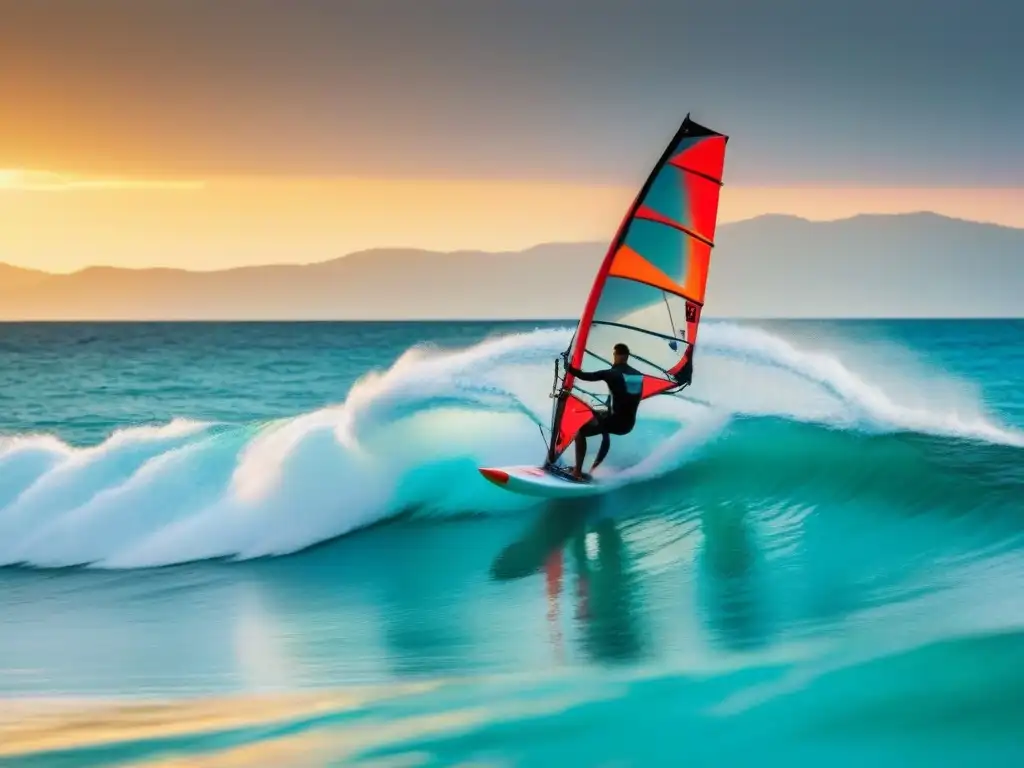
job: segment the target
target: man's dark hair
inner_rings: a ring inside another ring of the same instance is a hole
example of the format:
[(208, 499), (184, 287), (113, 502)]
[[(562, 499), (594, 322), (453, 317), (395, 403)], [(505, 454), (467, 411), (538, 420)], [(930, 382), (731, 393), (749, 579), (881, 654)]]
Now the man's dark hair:
[(630, 353), (629, 349), (627, 345), (622, 343), (617, 343), (613, 348), (614, 353), (617, 354), (623, 355), (628, 357)]

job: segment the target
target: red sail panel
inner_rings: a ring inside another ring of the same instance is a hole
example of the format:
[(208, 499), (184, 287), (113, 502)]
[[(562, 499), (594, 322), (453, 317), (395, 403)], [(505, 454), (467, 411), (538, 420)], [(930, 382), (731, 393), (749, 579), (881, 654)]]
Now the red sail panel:
[[(710, 260), (715, 237), (727, 137), (693, 121), (687, 116), (660, 158), (623, 219), (596, 274), (569, 351), (572, 366), (588, 370), (609, 367), (614, 344), (626, 343), (631, 350), (630, 364), (644, 374), (643, 397), (650, 397), (685, 386), (704, 301)], [(601, 404), (601, 397), (578, 386), (570, 373), (566, 372), (553, 414), (548, 460), (554, 462)]]

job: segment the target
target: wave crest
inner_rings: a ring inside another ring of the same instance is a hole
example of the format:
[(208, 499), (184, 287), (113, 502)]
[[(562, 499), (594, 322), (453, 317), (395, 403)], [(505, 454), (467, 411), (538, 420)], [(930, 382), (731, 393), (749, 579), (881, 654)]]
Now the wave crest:
[[(547, 425), (552, 360), (565, 346), (569, 330), (540, 330), (493, 338), (459, 351), (414, 346), (388, 370), (367, 373), (337, 406), (266, 424), (212, 425), (189, 421), (120, 430), (98, 445), (78, 450), (50, 436), (16, 436), (0, 440), (0, 565), (146, 567), (217, 557), (247, 558), (290, 553), (414, 509), (420, 514), (498, 513), (539, 504), (493, 488), (476, 474), (477, 465), (537, 462), (544, 448), (538, 425)], [(644, 405), (636, 432), (615, 442), (610, 460), (640, 481), (669, 473), (700, 453), (739, 415), (819, 424), (833, 430), (904, 431), (1024, 447), (1024, 435), (992, 421), (969, 399), (923, 406), (899, 404), (880, 381), (881, 370), (868, 382), (832, 353), (805, 351), (777, 334), (732, 324), (708, 322), (703, 329), (695, 385), (681, 398), (657, 398)]]

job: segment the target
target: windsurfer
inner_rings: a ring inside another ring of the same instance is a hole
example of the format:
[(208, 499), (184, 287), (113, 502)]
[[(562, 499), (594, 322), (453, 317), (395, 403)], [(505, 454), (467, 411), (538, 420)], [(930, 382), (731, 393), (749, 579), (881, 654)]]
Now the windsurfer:
[(574, 367), (565, 355), (565, 369), (579, 380), (592, 382), (603, 381), (607, 385), (611, 396), (609, 409), (595, 411), (595, 415), (575, 435), (575, 464), (572, 475), (578, 480), (586, 479), (582, 470), (587, 448), (587, 437), (601, 435), (601, 444), (591, 468), (591, 472), (604, 461), (610, 447), (610, 434), (625, 435), (632, 431), (635, 424), (637, 410), (642, 399), (643, 375), (628, 364), (629, 350), (627, 344), (619, 343), (613, 347), (613, 367), (588, 373)]

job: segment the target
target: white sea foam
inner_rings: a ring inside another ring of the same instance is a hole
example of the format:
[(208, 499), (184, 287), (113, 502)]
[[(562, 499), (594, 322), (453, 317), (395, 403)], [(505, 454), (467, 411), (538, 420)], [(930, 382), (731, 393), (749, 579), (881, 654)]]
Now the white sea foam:
[[(50, 436), (21, 436), (0, 440), (0, 562), (55, 566), (89, 563), (105, 567), (142, 567), (215, 557), (252, 557), (290, 553), (412, 509), (422, 514), (498, 513), (539, 503), (492, 487), (475, 472), (478, 466), (537, 462), (545, 450), (537, 424), (547, 424), (553, 358), (566, 346), (568, 330), (540, 330), (491, 339), (465, 349), (450, 351), (414, 348), (386, 371), (367, 373), (338, 405), (269, 424), (221, 428), (188, 421), (118, 431), (98, 446), (77, 450)], [(1024, 435), (986, 419), (975, 402), (951, 402), (927, 407), (903, 405), (890, 397), (876, 375), (870, 383), (833, 354), (806, 351), (776, 334), (735, 324), (707, 322), (703, 325), (692, 401), (663, 397), (644, 404), (636, 434), (615, 439), (609, 465), (628, 463), (634, 480), (661, 475), (682, 464), (736, 414), (771, 415), (847, 428), (907, 430), (1024, 446)]]

